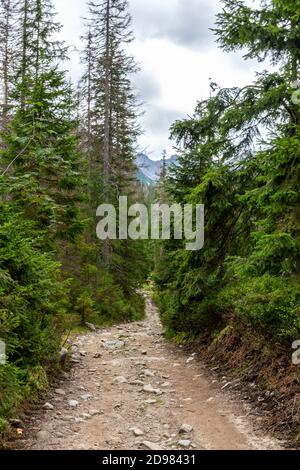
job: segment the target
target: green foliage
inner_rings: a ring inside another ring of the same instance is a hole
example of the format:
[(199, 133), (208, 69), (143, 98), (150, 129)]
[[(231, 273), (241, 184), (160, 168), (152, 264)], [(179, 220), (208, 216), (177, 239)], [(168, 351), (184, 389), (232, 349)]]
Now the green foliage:
[(288, 347), (298, 336), (300, 329), (300, 291), (298, 279), (292, 279), (288, 280), (268, 274), (258, 277), (245, 278), (237, 282), (229, 283), (219, 294), (218, 301), (225, 311), (230, 312), (234, 312), (234, 321), (241, 322), (248, 325), (270, 340), (280, 341)]
[(2, 204), (0, 219), (0, 273), (1, 315), (0, 336), (7, 343), (8, 353), (14, 362), (20, 364), (28, 363), (37, 364), (51, 358), (57, 349), (57, 344), (61, 328), (61, 320), (67, 304), (67, 291), (62, 280), (60, 270), (60, 264), (54, 261), (50, 255), (40, 253), (35, 247), (39, 242), (33, 239), (30, 225), (23, 222), (20, 215), (10, 214), (6, 204)]
[(45, 388), (47, 381), (45, 372), (57, 358), (61, 335), (64, 328), (64, 319), (68, 303), (68, 289), (61, 276), (60, 263), (54, 261), (52, 255), (40, 253), (38, 238), (32, 238), (32, 225), (24, 220), (23, 216), (14, 212), (11, 203), (1, 201), (0, 220), (0, 339), (6, 343), (7, 364), (0, 367), (0, 417), (7, 417), (24, 397)]
[(120, 322), (134, 321), (142, 318), (144, 314), (144, 302), (142, 298), (137, 292), (133, 291), (129, 292), (124, 290), (121, 285), (117, 283), (113, 275), (108, 273), (103, 268), (97, 271), (97, 286), (93, 287), (87, 283), (84, 287), (74, 284), (75, 290), (72, 294), (75, 294), (74, 305), (74, 309), (77, 313), (81, 323), (89, 322), (94, 323), (99, 326)]
[[(45, 391), (48, 386), (48, 374), (58, 366), (58, 353), (67, 330), (81, 326), (87, 321), (100, 325), (143, 318), (144, 302), (138, 291), (147, 274), (147, 258), (144, 244), (117, 243), (113, 246), (110, 269), (105, 268), (102, 261), (103, 243), (96, 239), (96, 207), (102, 200), (103, 186), (98, 171), (101, 166), (102, 155), (98, 155), (102, 142), (98, 114), (94, 148), (86, 150), (84, 131), (80, 132), (77, 118), (80, 113), (72, 88), (63, 69), (68, 49), (55, 38), (61, 27), (54, 20), (52, 0), (27, 0), (16, 14), (13, 35), (17, 36), (22, 50), (14, 64), (7, 64), (16, 72), (9, 78), (9, 99), (14, 103), (8, 113), (1, 115), (0, 176), (0, 339), (6, 343), (7, 363), (0, 367), (0, 433), (4, 430), (7, 421), (24, 399), (29, 399)], [(129, 191), (132, 198), (137, 189), (132, 178), (136, 170), (133, 164), (135, 139), (138, 133), (135, 122), (134, 99), (127, 74), (136, 67), (119, 54), (114, 69), (114, 109), (111, 113), (115, 120), (112, 146), (114, 173), (111, 182), (115, 201), (117, 193)], [(103, 82), (98, 76), (102, 89), (97, 91), (100, 101), (95, 107), (102, 112)], [(86, 164), (92, 151), (96, 166)], [(120, 30), (128, 24), (125, 20), (123, 26), (119, 24)]]
[(288, 345), (300, 335), (299, 285), (300, 235), (299, 225), (300, 189), (299, 156), (300, 152), (300, 108), (292, 100), (292, 81), (299, 77), (299, 15), (294, 2), (285, 1), (261, 2), (260, 8), (246, 6), (244, 1), (231, 0), (225, 2), (224, 12), (218, 15), (216, 33), (221, 47), (229, 52), (247, 47), (245, 58), (269, 59), (282, 65), (278, 72), (265, 72), (258, 74), (255, 83), (243, 88), (219, 89), (209, 99), (198, 103), (194, 117), (174, 124), (171, 133), (183, 150), (179, 156), (179, 165), (165, 184), (170, 200), (182, 203), (205, 204), (205, 246), (201, 252), (186, 253), (180, 242), (165, 245), (155, 276), (159, 294), (163, 321), (169, 333), (213, 338), (215, 333), (228, 325), (238, 327), (241, 323), (273, 341)]
[[(131, 82), (131, 76), (138, 68), (133, 57), (128, 54), (127, 44), (132, 41), (131, 22), (127, 0), (88, 2), (88, 20), (85, 37), (85, 48), (82, 54), (82, 60), (85, 66), (80, 89), (82, 100), (80, 107), (82, 114), (80, 129), (83, 153), (88, 163), (88, 189), (89, 197), (84, 209), (89, 218), (86, 225), (83, 239), (76, 243), (79, 249), (76, 276), (73, 290), (75, 308), (82, 320), (87, 317), (98, 324), (140, 318), (143, 314), (143, 303), (137, 293), (147, 276), (150, 262), (145, 243), (128, 240), (111, 240), (101, 241), (96, 238), (95, 228), (98, 221), (95, 217), (97, 206), (107, 202), (118, 208), (120, 196), (127, 195), (129, 205), (143, 201), (142, 191), (135, 180), (137, 171), (135, 166), (136, 140), (140, 132), (137, 120), (139, 112), (135, 95)], [(74, 273), (74, 262), (66, 267), (68, 273)]]
[[(0, 396), (0, 413), (1, 417), (7, 417), (15, 406), (19, 403), (22, 397), (20, 384), (21, 378), (20, 370), (16, 367), (9, 364), (0, 366), (0, 381), (1, 385)], [(0, 432), (1, 430), (1, 424), (0, 426)], [(3, 422), (4, 425), (4, 419)]]

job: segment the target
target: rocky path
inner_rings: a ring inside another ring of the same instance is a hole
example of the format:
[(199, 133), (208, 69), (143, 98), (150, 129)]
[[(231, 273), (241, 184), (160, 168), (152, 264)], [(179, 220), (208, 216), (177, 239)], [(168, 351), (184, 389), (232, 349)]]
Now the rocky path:
[(215, 380), (195, 355), (187, 356), (185, 352), (176, 346), (170, 344), (164, 339), (156, 308), (147, 300), (147, 318), (142, 322), (124, 325), (86, 334), (77, 338), (72, 346), (75, 353), (74, 366), (61, 382), (60, 387), (49, 395), (43, 408), (33, 417), (31, 427), (22, 444), (25, 449), (112, 450), (150, 449), (154, 450), (185, 449), (236, 449), (278, 449), (278, 443), (267, 436), (255, 433), (247, 415), (246, 405), (234, 403), (225, 393), (224, 386)]

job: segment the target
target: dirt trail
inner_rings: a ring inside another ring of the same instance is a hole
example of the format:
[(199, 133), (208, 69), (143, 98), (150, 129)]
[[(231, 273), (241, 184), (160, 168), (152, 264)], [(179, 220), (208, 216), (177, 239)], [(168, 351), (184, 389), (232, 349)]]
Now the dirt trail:
[(111, 450), (166, 449), (236, 449), (279, 449), (279, 444), (268, 436), (254, 432), (245, 405), (233, 402), (211, 376), (203, 364), (199, 363), (196, 356), (189, 356), (179, 348), (164, 340), (156, 309), (148, 299), (146, 305), (147, 318), (142, 322), (119, 326), (80, 336), (73, 344), (78, 361), (60, 384), (60, 388), (50, 394), (47, 399), (46, 409), (40, 410), (33, 418), (27, 437), (23, 438), (22, 447), (26, 449)]

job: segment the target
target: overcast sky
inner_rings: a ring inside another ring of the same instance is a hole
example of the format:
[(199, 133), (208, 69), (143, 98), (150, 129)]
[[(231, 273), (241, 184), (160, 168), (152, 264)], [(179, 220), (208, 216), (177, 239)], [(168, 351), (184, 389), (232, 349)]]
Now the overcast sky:
[[(134, 84), (144, 105), (144, 115), (141, 119), (144, 134), (139, 141), (140, 150), (145, 150), (152, 159), (159, 159), (163, 150), (167, 149), (169, 156), (173, 151), (169, 136), (170, 125), (176, 120), (192, 114), (197, 101), (209, 95), (209, 78), (223, 86), (241, 86), (252, 80), (258, 67), (256, 63), (249, 61), (245, 62), (239, 54), (228, 54), (218, 49), (214, 35), (209, 29), (214, 27), (215, 15), (222, 7), (221, 0), (129, 0), (136, 40), (130, 47), (142, 70), (134, 79)], [(62, 35), (68, 44), (80, 48), (80, 35), (82, 31), (82, 17), (86, 12), (86, 0), (55, 0), (59, 20), (64, 26)], [(76, 80), (80, 77), (81, 69), (77, 52), (73, 51), (70, 55), (71, 60), (69, 65), (72, 77)]]

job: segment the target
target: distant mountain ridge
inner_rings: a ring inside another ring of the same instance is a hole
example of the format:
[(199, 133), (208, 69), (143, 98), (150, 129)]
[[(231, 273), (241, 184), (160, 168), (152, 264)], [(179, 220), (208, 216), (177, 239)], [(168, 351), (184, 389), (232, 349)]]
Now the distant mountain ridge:
[[(162, 159), (157, 161), (151, 160), (145, 153), (141, 153), (137, 155), (136, 164), (139, 170), (138, 173), (138, 179), (144, 184), (150, 185), (155, 183), (159, 178), (162, 169), (163, 161)], [(168, 170), (172, 164), (177, 164), (177, 157), (174, 155), (166, 159), (166, 164)]]

